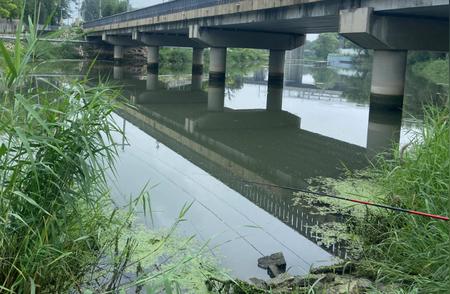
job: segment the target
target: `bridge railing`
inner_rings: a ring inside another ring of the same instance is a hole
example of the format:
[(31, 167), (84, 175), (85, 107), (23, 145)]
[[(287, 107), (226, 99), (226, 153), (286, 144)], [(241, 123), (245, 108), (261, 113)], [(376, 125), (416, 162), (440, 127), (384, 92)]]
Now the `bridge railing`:
[(134, 20), (159, 16), (191, 10), (199, 9), (223, 4), (227, 4), (242, 1), (240, 0), (176, 0), (132, 11), (114, 15), (106, 17), (96, 20), (84, 23), (83, 27), (87, 29), (96, 27)]

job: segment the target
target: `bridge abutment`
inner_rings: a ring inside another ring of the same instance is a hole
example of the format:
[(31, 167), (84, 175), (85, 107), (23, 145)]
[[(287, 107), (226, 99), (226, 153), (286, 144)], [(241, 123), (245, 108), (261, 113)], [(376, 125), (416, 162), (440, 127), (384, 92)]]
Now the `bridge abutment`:
[(192, 90), (202, 90), (203, 74), (204, 60), (203, 56), (204, 50), (203, 48), (193, 48), (192, 67)]
[(150, 46), (146, 48), (148, 48), (147, 63), (147, 90), (155, 90), (158, 88), (159, 78), (159, 47), (157, 46)]
[(285, 60), (286, 50), (270, 50), (269, 65), (268, 90), (266, 108), (269, 111), (282, 111), (282, 101), (284, 81), (284, 74)]
[(226, 71), (226, 66), (227, 48), (221, 47), (212, 47), (210, 50), (209, 82), (208, 97), (208, 111), (212, 111), (219, 112), (224, 110), (225, 85)]
[(371, 108), (376, 108), (394, 111), (401, 111), (403, 105), (406, 71), (407, 55), (407, 51), (379, 50), (375, 50), (373, 58), (371, 91)]

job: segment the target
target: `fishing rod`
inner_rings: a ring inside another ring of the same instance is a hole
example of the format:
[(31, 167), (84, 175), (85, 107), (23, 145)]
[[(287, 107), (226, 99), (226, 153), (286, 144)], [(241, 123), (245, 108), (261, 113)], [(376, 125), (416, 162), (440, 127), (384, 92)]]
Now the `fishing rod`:
[(264, 186), (286, 190), (289, 190), (295, 192), (301, 192), (309, 194), (331, 198), (364, 205), (376, 207), (399, 212), (431, 218), (445, 221), (449, 221), (449, 217), (427, 213), (418, 211), (401, 208), (382, 204), (374, 203), (367, 201), (360, 200), (356, 199), (353, 199), (341, 196), (333, 195), (327, 193), (321, 192), (316, 192), (304, 189), (294, 187), (263, 183), (241, 180), (242, 182), (250, 184)]

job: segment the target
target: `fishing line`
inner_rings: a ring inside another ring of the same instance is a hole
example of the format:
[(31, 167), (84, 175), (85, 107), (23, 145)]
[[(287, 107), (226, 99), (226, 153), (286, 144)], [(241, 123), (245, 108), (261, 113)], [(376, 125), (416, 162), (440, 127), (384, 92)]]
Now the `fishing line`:
[(412, 210), (391, 206), (383, 204), (373, 203), (372, 202), (349, 198), (341, 196), (333, 195), (327, 193), (321, 192), (317, 192), (299, 188), (295, 187), (285, 186), (265, 183), (261, 183), (243, 180), (239, 180), (245, 183), (256, 185), (264, 186), (286, 190), (289, 190), (295, 192), (301, 192), (309, 194), (331, 198), (364, 205), (382, 208), (389, 210), (420, 216), (441, 220), (445, 221), (449, 221), (449, 217), (433, 214)]

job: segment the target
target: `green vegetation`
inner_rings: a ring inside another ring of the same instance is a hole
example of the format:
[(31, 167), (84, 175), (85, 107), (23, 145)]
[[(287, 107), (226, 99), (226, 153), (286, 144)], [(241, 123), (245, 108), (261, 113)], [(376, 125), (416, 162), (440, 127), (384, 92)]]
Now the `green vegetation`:
[[(365, 254), (363, 263), (367, 271), (375, 275), (379, 280), (395, 283), (400, 283), (410, 291), (416, 290), (429, 293), (442, 293), (449, 289), (450, 282), (449, 271), (450, 258), (449, 223), (432, 219), (396, 213), (369, 215), (369, 221), (361, 224), (358, 233), (362, 236), (365, 243)], [(450, 143), (449, 112), (448, 106), (430, 107), (426, 109), (424, 124), (421, 132), (418, 137), (407, 150), (396, 151), (393, 160), (379, 159), (374, 180), (378, 183), (385, 196), (384, 201), (389, 204), (430, 213), (449, 216), (449, 168), (450, 160), (449, 149)]]
[[(41, 60), (58, 59), (80, 59), (81, 45), (76, 44), (71, 42), (65, 42), (53, 43), (45, 41), (40, 41), (38, 48), (36, 48), (35, 54), (36, 58)], [(52, 39), (67, 40), (82, 40), (83, 34), (84, 34), (81, 28), (77, 27), (70, 27), (66, 28), (63, 28), (50, 34), (46, 35), (46, 38)]]
[(435, 59), (426, 61), (418, 62), (413, 65), (413, 70), (416, 74), (425, 78), (436, 84), (442, 84), (449, 85), (449, 65), (448, 58), (444, 59)]
[(15, 0), (0, 0), (0, 18), (13, 19), (18, 17), (20, 12), (20, 7)]
[(109, 16), (123, 12), (127, 11), (130, 8), (128, 0), (84, 0), (81, 9), (83, 13), (83, 17), (84, 21), (91, 21), (103, 17)]
[[(327, 199), (317, 199), (320, 203), (325, 203), (333, 213), (339, 212), (348, 216), (348, 227), (344, 232), (338, 230), (336, 235), (344, 233), (356, 249), (361, 274), (368, 276), (384, 284), (395, 284), (401, 290), (411, 293), (444, 293), (450, 288), (449, 266), (450, 262), (449, 223), (424, 217), (350, 205)], [(320, 183), (328, 185), (331, 191), (343, 195), (353, 195), (364, 200), (360, 195), (370, 195), (369, 200), (386, 204), (445, 216), (449, 216), (449, 193), (450, 169), (449, 108), (445, 106), (426, 107), (423, 126), (416, 139), (406, 148), (394, 149), (394, 156), (390, 159), (380, 156), (371, 169), (355, 174), (341, 181), (325, 180)], [(325, 240), (329, 238), (330, 233), (323, 234)]]
[[(138, 205), (143, 207), (145, 215), (151, 213), (148, 195), (144, 192), (124, 209), (116, 208), (110, 196), (106, 180), (107, 173), (113, 172), (116, 150), (113, 135), (122, 133), (112, 119), (111, 114), (120, 105), (116, 102), (119, 92), (102, 82), (90, 87), (88, 80), (54, 82), (36, 79), (31, 75), (39, 69), (40, 63), (33, 62), (40, 45), (35, 27), (30, 23), (31, 32), (25, 42), (16, 41), (11, 54), (0, 41), (0, 256), (0, 290), (6, 293), (116, 293), (134, 288), (144, 289), (149, 293), (172, 292), (180, 290), (198, 293), (206, 291), (203, 282), (214, 269), (213, 264), (202, 256), (203, 248), (196, 246), (192, 238), (182, 239), (173, 237), (176, 227), (183, 220), (190, 206), (186, 204), (172, 228), (164, 232), (147, 232), (133, 225), (133, 216)], [(127, 279), (131, 275), (135, 276), (134, 280)]]
[(229, 49), (227, 57), (227, 65), (226, 82), (228, 91), (228, 95), (232, 95), (232, 91), (236, 89), (241, 89), (243, 86), (243, 78), (248, 74), (268, 64), (269, 57), (268, 52), (263, 50), (247, 49)]
[(70, 15), (70, 4), (74, 0), (24, 0), (23, 2), (20, 0), (16, 2), (24, 3), (25, 16), (34, 19), (36, 18), (38, 22), (42, 24), (47, 23), (52, 25), (62, 24), (62, 20), (68, 18)]
[(336, 53), (339, 47), (339, 44), (338, 35), (333, 33), (325, 33), (319, 35), (318, 39), (311, 43), (311, 48), (315, 53), (315, 57), (316, 57), (322, 60), (327, 60), (328, 55), (331, 53)]

